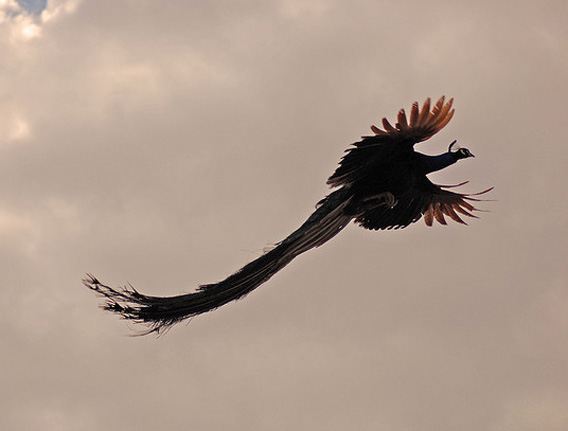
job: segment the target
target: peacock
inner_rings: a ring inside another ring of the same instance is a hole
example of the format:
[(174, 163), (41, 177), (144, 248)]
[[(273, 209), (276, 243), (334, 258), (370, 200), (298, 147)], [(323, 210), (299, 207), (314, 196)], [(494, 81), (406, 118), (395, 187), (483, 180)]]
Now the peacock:
[(260, 256), (220, 282), (202, 285), (192, 292), (176, 296), (164, 297), (142, 294), (130, 285), (116, 288), (107, 286), (89, 273), (83, 283), (106, 300), (102, 307), (126, 319), (146, 325), (146, 330), (140, 334), (160, 333), (179, 322), (210, 311), (245, 296), (268, 280), (300, 254), (324, 244), (336, 235), (352, 221), (364, 228), (372, 230), (403, 229), (423, 217), (426, 226), (432, 226), (435, 221), (442, 225), (447, 225), (446, 217), (465, 226), (464, 216), (477, 218), (474, 212), (479, 211), (471, 202), (484, 200), (477, 197), (490, 192), (492, 188), (473, 194), (458, 193), (447, 189), (464, 185), (468, 181), (452, 186), (436, 185), (428, 179), (427, 174), (446, 168), (460, 160), (475, 157), (467, 148), (460, 148), (454, 140), (449, 146), (447, 152), (436, 156), (425, 155), (414, 150), (414, 145), (427, 140), (447, 125), (454, 115), (453, 98), (447, 101), (443, 95), (432, 107), (429, 97), (421, 106), (413, 102), (408, 118), (404, 109), (400, 110), (394, 127), (385, 117), (382, 121), (383, 129), (371, 125), (372, 135), (364, 137), (346, 150), (336, 170), (326, 183), (335, 189), (318, 203), (315, 211), (298, 229)]

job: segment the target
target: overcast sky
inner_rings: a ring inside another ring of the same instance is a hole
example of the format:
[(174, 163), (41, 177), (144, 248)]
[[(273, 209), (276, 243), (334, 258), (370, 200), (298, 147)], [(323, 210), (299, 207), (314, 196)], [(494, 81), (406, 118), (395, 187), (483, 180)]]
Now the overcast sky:
[[(76, 431), (224, 430), (561, 431), (568, 429), (568, 215), (567, 190), (568, 4), (565, 0), (500, 2), (336, 0), (91, 1), (63, 0), (45, 2), (1, 0), (0, 5), (0, 298), (1, 350), (0, 429)], [(444, 94), (455, 98), (456, 116), (442, 132), (416, 148), (428, 154), (442, 153), (454, 138), (476, 155), (430, 177), (443, 185), (470, 180), (462, 191), (473, 192), (496, 186), (480, 217), (468, 226), (426, 227), (422, 221), (397, 232), (369, 232), (352, 224), (325, 246), (303, 255), (248, 297), (174, 328), (163, 337), (130, 337), (130, 325), (97, 307), (101, 301), (80, 283), (87, 271), (111, 285), (130, 283), (148, 295), (174, 295), (222, 279), (297, 228), (328, 190), (325, 184), (345, 149), (385, 116), (394, 119), (398, 109)]]

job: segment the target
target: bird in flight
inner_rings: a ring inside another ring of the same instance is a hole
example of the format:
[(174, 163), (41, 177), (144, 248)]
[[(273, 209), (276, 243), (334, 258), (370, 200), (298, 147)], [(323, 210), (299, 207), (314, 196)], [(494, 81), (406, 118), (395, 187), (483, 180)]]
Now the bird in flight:
[(212, 310), (246, 295), (269, 279), (299, 255), (330, 240), (352, 221), (366, 229), (377, 230), (405, 228), (423, 217), (427, 226), (431, 226), (435, 221), (446, 226), (446, 217), (460, 224), (465, 224), (464, 217), (476, 217), (472, 201), (481, 201), (477, 196), (490, 192), (492, 188), (473, 194), (462, 194), (447, 189), (467, 184), (467, 181), (453, 186), (443, 186), (432, 183), (426, 175), (473, 156), (469, 149), (457, 147), (455, 140), (449, 146), (448, 151), (436, 156), (425, 155), (414, 150), (414, 145), (430, 138), (448, 124), (454, 114), (453, 98), (446, 102), (443, 95), (433, 106), (428, 98), (421, 107), (416, 101), (412, 106), (409, 117), (402, 108), (393, 127), (385, 117), (382, 121), (382, 128), (371, 126), (373, 134), (350, 146), (327, 184), (336, 189), (319, 202), (314, 213), (295, 231), (275, 246), (222, 281), (199, 286), (195, 291), (177, 296), (163, 297), (142, 294), (131, 286), (114, 288), (106, 285), (89, 273), (83, 283), (106, 300), (103, 308), (135, 322), (145, 324), (147, 328), (142, 334), (163, 332), (176, 323)]

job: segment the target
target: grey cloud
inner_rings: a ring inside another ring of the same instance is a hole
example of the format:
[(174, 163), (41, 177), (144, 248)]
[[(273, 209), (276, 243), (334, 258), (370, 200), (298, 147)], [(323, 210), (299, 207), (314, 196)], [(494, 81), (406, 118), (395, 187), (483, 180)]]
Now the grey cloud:
[[(566, 368), (566, 244), (565, 159), (566, 32), (563, 20), (564, 2), (471, 3), (356, 2), (243, 1), (183, 2), (79, 2), (75, 8), (41, 24), (40, 35), (26, 40), (8, 37), (16, 24), (7, 19), (0, 22), (0, 239), (1, 320), (5, 336), (1, 362), (5, 371), (0, 412), (1, 429), (117, 430), (184, 429), (281, 430), (285, 429), (500, 430), (509, 426), (525, 431), (566, 429)], [(403, 231), (376, 233), (351, 227), (322, 248), (303, 256), (251, 296), (179, 327), (159, 339), (126, 337), (128, 325), (97, 309), (98, 300), (79, 283), (88, 270), (114, 286), (130, 282), (146, 294), (173, 295), (226, 276), (298, 227), (327, 190), (325, 182), (345, 148), (384, 116), (393, 117), (399, 108), (442, 94), (456, 97), (456, 116), (443, 132), (419, 148), (427, 153), (438, 153), (456, 138), (478, 157), (432, 177), (443, 185), (469, 179), (467, 190), (476, 191), (495, 185), (486, 213), (466, 227), (427, 228), (420, 222)], [(17, 136), (18, 120), (28, 128)]]

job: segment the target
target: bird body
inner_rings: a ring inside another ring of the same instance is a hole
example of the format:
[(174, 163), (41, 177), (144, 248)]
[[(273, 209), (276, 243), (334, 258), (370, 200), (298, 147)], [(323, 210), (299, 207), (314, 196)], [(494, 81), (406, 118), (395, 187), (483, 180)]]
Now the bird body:
[(244, 296), (265, 282), (303, 252), (319, 246), (330, 240), (353, 220), (364, 228), (375, 230), (404, 228), (423, 217), (427, 226), (431, 226), (434, 220), (445, 226), (445, 215), (458, 223), (465, 224), (461, 216), (476, 217), (472, 212), (477, 210), (469, 201), (479, 201), (471, 196), (488, 193), (491, 189), (472, 195), (461, 194), (447, 190), (448, 186), (435, 185), (425, 176), (473, 155), (465, 148), (454, 148), (456, 141), (451, 143), (447, 152), (436, 156), (430, 156), (414, 151), (414, 145), (431, 137), (447, 124), (453, 116), (452, 99), (446, 102), (443, 96), (430, 110), (430, 98), (420, 107), (415, 101), (408, 120), (404, 110), (399, 111), (397, 123), (393, 126), (383, 118), (383, 129), (372, 126), (373, 136), (366, 136), (347, 150), (338, 167), (326, 183), (336, 189), (319, 202), (314, 213), (296, 230), (273, 248), (220, 282), (200, 286), (196, 291), (172, 297), (161, 297), (145, 295), (130, 287), (111, 288), (89, 274), (84, 284), (108, 300), (103, 307), (133, 321), (146, 324), (149, 329), (145, 333), (160, 332), (183, 320), (212, 310)]

